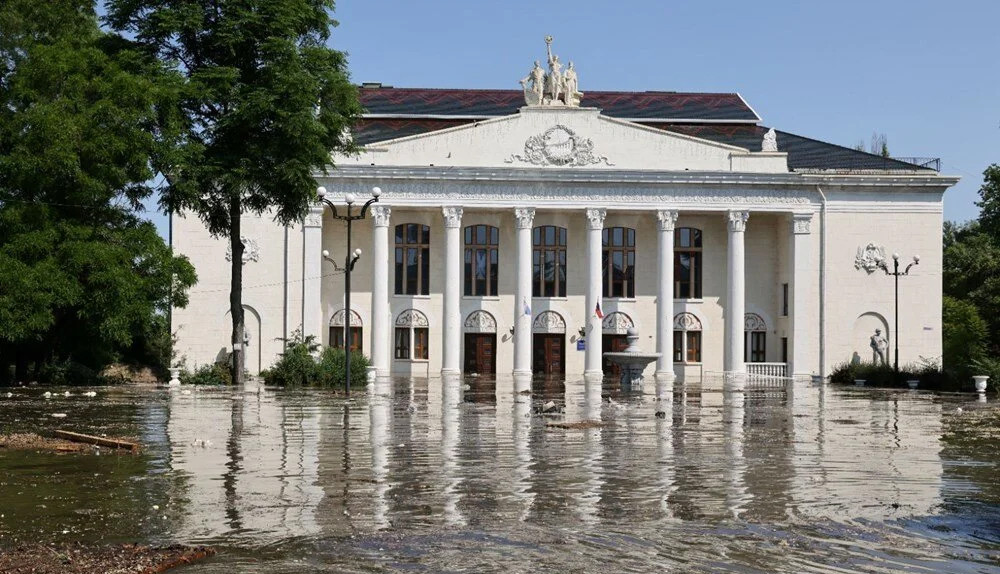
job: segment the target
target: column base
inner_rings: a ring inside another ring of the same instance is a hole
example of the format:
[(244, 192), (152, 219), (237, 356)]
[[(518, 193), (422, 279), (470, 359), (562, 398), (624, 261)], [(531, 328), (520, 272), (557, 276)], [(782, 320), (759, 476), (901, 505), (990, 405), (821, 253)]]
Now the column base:
[(584, 372), (584, 379), (603, 379), (604, 375), (603, 370), (589, 370)]
[(441, 375), (444, 376), (459, 376), (463, 373), (460, 370), (456, 369), (442, 369), (441, 371)]
[(668, 383), (676, 381), (677, 377), (673, 371), (656, 371), (655, 374), (655, 379), (659, 382), (664, 382)]
[(534, 373), (530, 370), (519, 370), (515, 369), (512, 373), (512, 375), (517, 377), (528, 376), (532, 376), (533, 374)]

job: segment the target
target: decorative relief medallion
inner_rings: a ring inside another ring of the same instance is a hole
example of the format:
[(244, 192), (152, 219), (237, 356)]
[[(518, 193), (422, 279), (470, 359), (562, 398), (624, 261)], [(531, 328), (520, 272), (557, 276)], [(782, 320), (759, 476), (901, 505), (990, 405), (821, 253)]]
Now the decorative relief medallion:
[(376, 227), (387, 227), (389, 224), (391, 213), (391, 209), (389, 206), (381, 205), (373, 205), (371, 208), (373, 222)]
[(532, 326), (533, 333), (551, 333), (556, 334), (561, 333), (565, 333), (566, 329), (566, 325), (564, 319), (557, 313), (553, 311), (546, 311), (539, 314), (534, 320)]
[[(341, 327), (345, 326), (345, 310), (342, 309), (335, 312), (331, 318), (330, 326), (337, 327)], [(352, 309), (350, 317), (350, 323), (352, 327), (358, 327), (362, 326), (362, 320), (360, 316), (356, 311)]]
[(602, 332), (606, 334), (626, 334), (627, 329), (635, 327), (633, 320), (626, 314), (622, 312), (613, 312), (606, 315), (602, 321)]
[(531, 229), (535, 212), (535, 208), (515, 208), (514, 212), (516, 221), (516, 227), (519, 229)]
[(598, 230), (603, 229), (604, 222), (606, 218), (606, 209), (602, 208), (588, 208), (586, 211), (586, 216), (588, 220), (589, 229), (594, 230)]
[(807, 234), (811, 233), (811, 226), (812, 214), (793, 214), (793, 234)]
[(874, 243), (869, 243), (864, 247), (858, 247), (855, 263), (855, 268), (864, 270), (870, 274), (879, 269), (885, 264), (886, 259), (885, 248)]
[(754, 313), (745, 313), (745, 324), (744, 326), (746, 331), (766, 331), (767, 329), (766, 324), (762, 317)]
[(401, 327), (429, 327), (429, 323), (427, 317), (420, 311), (413, 309), (407, 309), (398, 315), (394, 325)]
[(699, 331), (703, 330), (701, 321), (693, 314), (688, 312), (684, 312), (676, 315), (674, 319), (673, 330), (692, 331)]
[[(242, 262), (244, 265), (250, 261), (259, 262), (259, 247), (257, 242), (242, 235), (240, 239), (244, 246), (244, 249), (242, 257)], [(225, 257), (227, 261), (232, 262), (232, 244), (227, 242), (227, 247)]]
[(463, 213), (463, 207), (447, 206), (442, 208), (442, 212), (445, 220), (445, 228), (456, 228), (460, 226)]
[(746, 223), (749, 217), (749, 211), (729, 211), (727, 214), (728, 227), (730, 231), (739, 232), (745, 232), (746, 227)]
[(478, 310), (469, 314), (464, 323), (466, 333), (496, 333), (497, 328), (495, 319), (489, 312)]
[(608, 166), (612, 166), (607, 157), (595, 155), (593, 143), (589, 138), (578, 137), (573, 130), (562, 125), (556, 125), (542, 134), (530, 137), (525, 143), (524, 155), (513, 155), (504, 163), (512, 163), (516, 160), (534, 165), (575, 166), (584, 166), (603, 163)]
[(662, 231), (673, 231), (679, 214), (676, 210), (657, 210), (656, 216), (659, 222), (659, 229)]

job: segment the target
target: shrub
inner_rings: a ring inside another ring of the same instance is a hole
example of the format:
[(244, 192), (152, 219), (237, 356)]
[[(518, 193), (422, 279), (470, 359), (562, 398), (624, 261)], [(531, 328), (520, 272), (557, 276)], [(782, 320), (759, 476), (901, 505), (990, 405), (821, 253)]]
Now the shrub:
[[(297, 331), (289, 341), (287, 348), (278, 361), (271, 368), (260, 373), (266, 384), (281, 386), (313, 386), (332, 387), (343, 386), (346, 376), (346, 352), (342, 349), (325, 348), (317, 361), (316, 354), (320, 347), (313, 336), (304, 337)], [(359, 353), (351, 353), (352, 386), (364, 385), (367, 381), (366, 372), (370, 363), (367, 357)]]
[(45, 384), (88, 386), (111, 383), (121, 381), (110, 381), (100, 376), (96, 371), (82, 364), (69, 360), (65, 360), (45, 364), (40, 367), (37, 374), (38, 382)]
[[(984, 357), (973, 361), (971, 370), (973, 375), (988, 375), (990, 378), (987, 382), (987, 391), (996, 392), (998, 389), (998, 383), (1000, 383), (1000, 359), (993, 357)], [(963, 382), (963, 387), (967, 386), (970, 388), (975, 388), (970, 376), (969, 380)]]
[(905, 381), (911, 373), (901, 372), (898, 380), (892, 366), (868, 362), (846, 362), (835, 366), (830, 378), (832, 383), (847, 384), (853, 384), (856, 379), (864, 379), (869, 386), (905, 386)]
[(194, 372), (183, 371), (180, 376), (181, 382), (185, 384), (206, 385), (232, 385), (232, 378), (230, 370), (227, 364), (223, 363), (214, 363), (212, 364), (207, 364), (197, 368)]

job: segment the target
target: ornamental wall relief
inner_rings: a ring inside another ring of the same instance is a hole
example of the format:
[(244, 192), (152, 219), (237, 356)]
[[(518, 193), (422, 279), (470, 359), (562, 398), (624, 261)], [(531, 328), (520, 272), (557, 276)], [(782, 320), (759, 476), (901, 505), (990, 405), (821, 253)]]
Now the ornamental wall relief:
[(613, 312), (606, 315), (602, 321), (602, 332), (605, 334), (626, 334), (627, 329), (635, 327), (633, 320), (626, 314), (622, 312)]
[(885, 248), (872, 242), (863, 247), (858, 247), (855, 262), (855, 268), (865, 270), (869, 275), (884, 265), (886, 259)]
[(566, 325), (564, 319), (557, 312), (551, 311), (546, 311), (539, 314), (533, 322), (532, 329), (532, 333), (552, 333), (557, 334), (566, 332)]
[[(259, 246), (255, 240), (242, 236), (240, 239), (244, 246), (244, 250), (242, 256), (242, 262), (244, 265), (250, 261), (259, 262)], [(232, 261), (232, 243), (227, 243), (225, 258), (228, 263)]]
[(497, 329), (495, 318), (489, 312), (478, 310), (469, 314), (464, 323), (465, 332), (470, 333), (496, 333)]
[(573, 166), (584, 166), (602, 163), (609, 166), (614, 166), (605, 156), (595, 155), (593, 142), (588, 138), (581, 137), (568, 127), (558, 124), (538, 135), (532, 136), (526, 140), (523, 155), (514, 154), (504, 163), (514, 163), (514, 160), (534, 165)]

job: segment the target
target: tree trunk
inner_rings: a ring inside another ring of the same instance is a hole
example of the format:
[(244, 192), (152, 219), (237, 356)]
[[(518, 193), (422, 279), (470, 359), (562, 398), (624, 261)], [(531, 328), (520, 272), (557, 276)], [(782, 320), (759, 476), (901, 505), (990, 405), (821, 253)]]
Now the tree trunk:
[(230, 312), (232, 319), (232, 334), (231, 339), (233, 354), (231, 366), (232, 380), (234, 385), (242, 385), (244, 368), (244, 312), (242, 304), (242, 275), (244, 246), (241, 239), (241, 203), (238, 196), (232, 199), (230, 205), (230, 237), (232, 257), (231, 266)]

